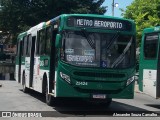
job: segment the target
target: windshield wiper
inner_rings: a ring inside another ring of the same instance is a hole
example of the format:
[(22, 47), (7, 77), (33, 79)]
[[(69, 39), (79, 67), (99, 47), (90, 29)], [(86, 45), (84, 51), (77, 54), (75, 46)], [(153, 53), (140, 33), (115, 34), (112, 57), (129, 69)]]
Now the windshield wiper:
[(133, 37), (131, 37), (131, 38), (127, 45), (126, 46), (126, 47), (123, 52), (115, 61), (111, 66), (111, 68), (116, 67), (123, 61), (126, 53), (129, 49), (132, 43)]
[(81, 29), (81, 32), (86, 39), (89, 44), (93, 50), (94, 48), (95, 50), (95, 43), (93, 39), (88, 36), (86, 30), (85, 29)]
[(117, 32), (111, 39), (109, 43), (106, 48), (107, 52), (108, 51), (112, 48), (113, 44), (115, 41), (119, 36), (120, 32), (118, 30)]

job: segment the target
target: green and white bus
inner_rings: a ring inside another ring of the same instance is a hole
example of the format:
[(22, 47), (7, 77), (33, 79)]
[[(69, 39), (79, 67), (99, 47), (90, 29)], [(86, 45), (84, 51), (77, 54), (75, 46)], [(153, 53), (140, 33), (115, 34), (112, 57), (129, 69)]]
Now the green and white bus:
[(142, 39), (140, 51), (140, 55), (139, 72), (139, 89), (143, 92), (155, 98), (159, 98), (160, 96), (160, 61), (160, 53), (159, 49), (160, 43), (160, 26), (155, 27), (149, 28), (144, 29), (142, 36)]
[(56, 98), (81, 98), (87, 100), (99, 101), (102, 102), (111, 103), (112, 98), (117, 98), (132, 99), (134, 96), (134, 87), (135, 61), (135, 48), (136, 44), (135, 35), (135, 23), (131, 20), (100, 15), (86, 14), (64, 14), (57, 17), (46, 22), (43, 22), (31, 28), (27, 31), (22, 33), (18, 36), (17, 49), (16, 64), (16, 68), (15, 72), (16, 80), (23, 85), (23, 90), (25, 93), (28, 89), (32, 89), (41, 93), (45, 93), (46, 97), (46, 102), (49, 106)]

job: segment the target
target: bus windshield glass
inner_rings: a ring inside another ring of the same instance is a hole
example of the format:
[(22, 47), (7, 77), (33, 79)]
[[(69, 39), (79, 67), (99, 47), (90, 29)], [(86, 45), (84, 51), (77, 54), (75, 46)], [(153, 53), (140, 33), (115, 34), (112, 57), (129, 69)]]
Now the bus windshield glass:
[(93, 67), (112, 68), (126, 68), (131, 66), (135, 64), (133, 60), (135, 56), (134, 55), (134, 47), (133, 36), (129, 35), (125, 35), (118, 33), (97, 33), (82, 31), (65, 31), (63, 34), (62, 41), (64, 52), (64, 61), (70, 64), (78, 66)]

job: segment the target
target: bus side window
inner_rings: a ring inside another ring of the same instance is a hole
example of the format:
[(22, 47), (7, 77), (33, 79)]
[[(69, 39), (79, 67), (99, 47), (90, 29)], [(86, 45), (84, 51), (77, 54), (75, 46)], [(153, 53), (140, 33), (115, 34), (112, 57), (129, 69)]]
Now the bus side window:
[(19, 41), (18, 44), (17, 56), (22, 56), (23, 53), (21, 51), (23, 48), (23, 41)]
[(52, 31), (51, 27), (48, 27), (46, 30), (46, 50), (45, 50), (47, 55), (49, 55), (51, 50), (51, 43)]
[[(55, 66), (58, 66), (58, 56), (60, 51), (58, 50), (60, 49), (55, 47), (55, 62)], [(55, 46), (56, 36), (58, 32), (58, 30), (54, 30), (53, 33), (54, 45)]]
[(26, 35), (24, 38), (24, 45), (23, 54), (25, 57), (28, 49), (28, 45), (27, 42), (28, 44), (27, 37)]
[(20, 56), (24, 56), (24, 51), (23, 53), (24, 47), (24, 38), (23, 36), (22, 45), (22, 55)]
[(45, 53), (45, 29), (43, 29), (39, 31), (39, 38), (40, 42), (39, 49), (40, 55), (44, 55)]
[(26, 53), (28, 53), (25, 55), (30, 56), (31, 46), (31, 42), (32, 38), (31, 33), (29, 36), (28, 34), (27, 40), (28, 38), (27, 42), (28, 46), (27, 48), (28, 48)]
[(41, 54), (39, 53), (40, 47), (39, 48), (40, 44), (40, 39), (39, 32), (38, 30), (37, 34), (36, 47), (36, 55), (37, 55)]
[(26, 44), (25, 48), (26, 48), (25, 52), (25, 56), (29, 55), (28, 54), (29, 48), (29, 40), (27, 35), (25, 38), (25, 44)]

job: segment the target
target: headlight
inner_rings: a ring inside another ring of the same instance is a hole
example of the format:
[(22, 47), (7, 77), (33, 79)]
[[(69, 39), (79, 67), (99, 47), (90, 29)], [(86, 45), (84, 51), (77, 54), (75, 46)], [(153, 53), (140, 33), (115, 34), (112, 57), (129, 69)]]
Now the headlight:
[(134, 81), (134, 76), (130, 78), (127, 80), (126, 86), (127, 86)]
[(71, 82), (70, 77), (67, 75), (61, 72), (60, 71), (60, 75), (62, 79), (63, 79), (70, 84)]

